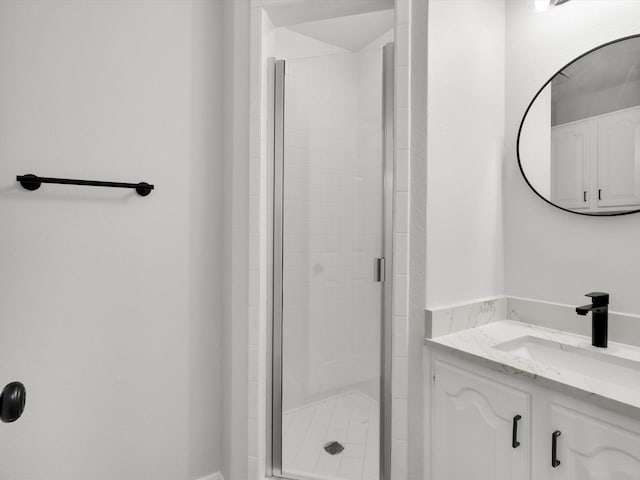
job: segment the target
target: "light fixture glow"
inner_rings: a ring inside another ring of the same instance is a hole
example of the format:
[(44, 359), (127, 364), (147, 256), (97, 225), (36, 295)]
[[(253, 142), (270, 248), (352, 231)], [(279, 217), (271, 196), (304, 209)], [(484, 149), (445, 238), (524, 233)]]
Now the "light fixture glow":
[(554, 3), (553, 0), (534, 0), (534, 4), (537, 11), (540, 12), (546, 11), (550, 6)]
[(534, 0), (534, 5), (536, 9), (538, 12), (542, 12), (546, 11), (549, 7), (554, 6), (558, 6), (568, 2), (570, 0)]

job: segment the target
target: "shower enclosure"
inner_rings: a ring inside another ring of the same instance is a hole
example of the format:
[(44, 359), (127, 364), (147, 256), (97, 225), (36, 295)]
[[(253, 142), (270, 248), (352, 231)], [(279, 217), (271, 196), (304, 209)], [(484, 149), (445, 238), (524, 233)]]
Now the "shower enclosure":
[(390, 396), (391, 284), (391, 280), (393, 160), (393, 44), (360, 52), (275, 61), (273, 233), (273, 265), (271, 475), (293, 479), (351, 479), (376, 480), (389, 478)]

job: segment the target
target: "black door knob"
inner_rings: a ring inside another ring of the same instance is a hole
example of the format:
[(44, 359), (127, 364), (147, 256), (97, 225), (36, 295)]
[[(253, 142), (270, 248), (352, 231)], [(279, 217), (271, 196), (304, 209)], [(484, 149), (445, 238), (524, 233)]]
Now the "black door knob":
[(0, 397), (0, 419), (2, 422), (9, 423), (13, 422), (20, 418), (24, 411), (26, 400), (26, 390), (24, 385), (19, 382), (13, 382), (5, 386)]

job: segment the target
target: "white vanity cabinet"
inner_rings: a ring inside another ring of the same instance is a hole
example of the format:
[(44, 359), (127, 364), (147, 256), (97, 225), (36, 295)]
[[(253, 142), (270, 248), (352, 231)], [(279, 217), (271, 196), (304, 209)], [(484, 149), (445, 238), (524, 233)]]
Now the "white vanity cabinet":
[[(538, 386), (532, 381), (498, 372), (448, 353), (431, 352), (431, 422), (432, 480), (640, 480), (640, 422), (561, 393)], [(518, 447), (513, 448), (513, 420), (516, 415), (520, 415), (517, 432)], [(559, 462), (553, 466), (553, 432), (560, 432), (556, 437), (555, 459)]]
[(551, 201), (564, 208), (594, 212), (640, 209), (640, 107), (635, 107), (551, 127)]
[(433, 429), (434, 478), (450, 480), (512, 480), (528, 478), (531, 447), (529, 435), (531, 415), (530, 397), (527, 393), (441, 361), (436, 361), (435, 370), (434, 406), (435, 410)]
[(551, 473), (550, 480), (640, 480), (640, 432), (633, 429), (633, 424), (629, 425), (607, 412), (600, 409), (593, 415), (556, 403), (549, 403), (550, 420), (547, 426), (562, 433), (557, 438), (557, 458), (560, 463), (556, 468), (549, 465)]
[(597, 187), (598, 207), (640, 206), (640, 108), (634, 108), (603, 115), (597, 120), (598, 138), (597, 173), (598, 182)]
[(569, 124), (553, 127), (551, 131), (551, 183), (550, 187), (551, 201), (556, 204), (569, 209), (588, 209), (591, 205), (592, 198), (590, 182), (592, 150), (592, 124), (588, 121), (577, 121)]

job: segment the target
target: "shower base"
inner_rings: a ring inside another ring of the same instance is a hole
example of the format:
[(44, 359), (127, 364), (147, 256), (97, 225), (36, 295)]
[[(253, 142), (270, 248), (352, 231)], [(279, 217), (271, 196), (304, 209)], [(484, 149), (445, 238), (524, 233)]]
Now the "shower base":
[[(379, 402), (359, 391), (351, 391), (346, 393), (330, 397), (283, 413), (283, 472), (289, 476), (327, 480), (379, 480)], [(333, 456), (323, 448), (330, 442), (336, 441), (344, 446), (344, 450)]]

